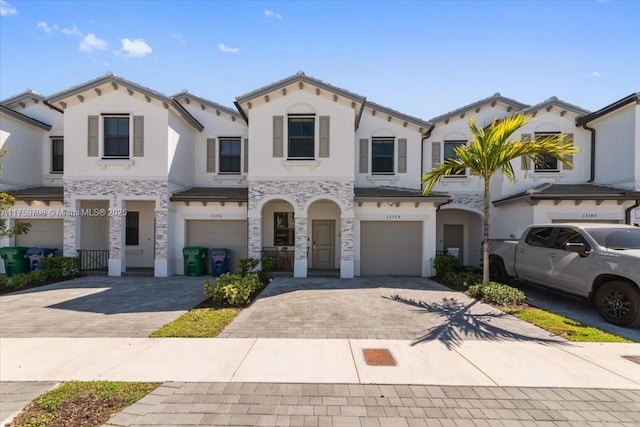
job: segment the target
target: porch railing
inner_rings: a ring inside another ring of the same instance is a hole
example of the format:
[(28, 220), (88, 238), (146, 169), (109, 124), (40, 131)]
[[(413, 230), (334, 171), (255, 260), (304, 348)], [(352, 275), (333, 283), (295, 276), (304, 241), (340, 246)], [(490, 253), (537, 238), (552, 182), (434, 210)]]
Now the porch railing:
[(89, 250), (83, 249), (81, 250), (77, 250), (78, 255), (81, 261), (81, 270), (86, 271), (108, 271), (109, 254), (109, 250)]
[(263, 248), (261, 255), (272, 259), (272, 271), (293, 272), (294, 256), (294, 251), (288, 250), (285, 248), (281, 249), (273, 248)]

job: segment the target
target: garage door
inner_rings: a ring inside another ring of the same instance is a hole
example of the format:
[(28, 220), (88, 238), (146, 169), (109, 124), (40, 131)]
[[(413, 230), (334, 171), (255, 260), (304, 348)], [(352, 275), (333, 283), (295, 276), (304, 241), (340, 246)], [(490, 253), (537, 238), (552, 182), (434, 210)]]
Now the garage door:
[(62, 255), (63, 243), (63, 219), (31, 219), (29, 220), (16, 220), (16, 223), (22, 223), (26, 222), (31, 224), (30, 231), (25, 235), (20, 235), (16, 236), (16, 246), (54, 248), (59, 250), (58, 255)]
[[(225, 248), (231, 250), (230, 264), (232, 271), (238, 272), (238, 260), (247, 257), (247, 221), (241, 220), (227, 220), (223, 221), (209, 220), (187, 220), (187, 246), (202, 246), (210, 248)], [(207, 270), (210, 270), (210, 262), (207, 262)]]
[(361, 275), (389, 275), (420, 276), (422, 272), (421, 264), (422, 254), (422, 222), (396, 222), (374, 221), (361, 221)]

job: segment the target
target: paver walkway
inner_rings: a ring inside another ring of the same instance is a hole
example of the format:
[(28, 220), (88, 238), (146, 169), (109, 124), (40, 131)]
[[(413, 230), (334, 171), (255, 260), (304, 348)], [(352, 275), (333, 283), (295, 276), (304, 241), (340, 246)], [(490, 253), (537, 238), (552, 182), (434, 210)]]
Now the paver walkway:
[(2, 422), (20, 411), (26, 404), (52, 388), (58, 383), (54, 382), (0, 382), (0, 425), (4, 425)]
[(490, 387), (410, 386), (343, 384), (206, 383), (166, 383), (148, 396), (111, 419), (107, 424), (111, 426), (176, 426), (180, 425), (217, 426), (352, 426), (356, 427), (481, 426), (636, 426), (640, 424), (640, 390)]
[(318, 278), (297, 279), (289, 278), (277, 278), (263, 291), (255, 302), (241, 313), (218, 337), (223, 338), (381, 339), (426, 341), (433, 339), (453, 341), (464, 339), (520, 339), (560, 340), (547, 332), (425, 278), (383, 277), (364, 277), (345, 280)]

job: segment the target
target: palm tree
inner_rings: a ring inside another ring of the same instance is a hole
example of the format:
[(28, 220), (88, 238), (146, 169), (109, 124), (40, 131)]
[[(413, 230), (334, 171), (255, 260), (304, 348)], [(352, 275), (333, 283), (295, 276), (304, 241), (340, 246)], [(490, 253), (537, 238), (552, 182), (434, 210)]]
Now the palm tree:
[(520, 157), (524, 158), (523, 167), (526, 173), (529, 164), (529, 160), (538, 166), (544, 165), (544, 155), (550, 156), (557, 159), (567, 166), (572, 166), (568, 156), (581, 151), (571, 143), (565, 140), (566, 134), (554, 134), (537, 139), (533, 142), (509, 138), (531, 119), (522, 113), (499, 120), (495, 118), (490, 125), (484, 128), (477, 126), (472, 117), (469, 121), (470, 130), (473, 137), (469, 145), (455, 147), (455, 157), (448, 158), (441, 164), (422, 176), (421, 183), (425, 185), (423, 194), (427, 195), (441, 178), (448, 175), (469, 171), (472, 176), (478, 176), (482, 178), (484, 186), (484, 207), (483, 230), (483, 274), (482, 283), (486, 285), (489, 281), (489, 253), (488, 246), (489, 232), (490, 178), (499, 171), (512, 182), (516, 181), (511, 161)]

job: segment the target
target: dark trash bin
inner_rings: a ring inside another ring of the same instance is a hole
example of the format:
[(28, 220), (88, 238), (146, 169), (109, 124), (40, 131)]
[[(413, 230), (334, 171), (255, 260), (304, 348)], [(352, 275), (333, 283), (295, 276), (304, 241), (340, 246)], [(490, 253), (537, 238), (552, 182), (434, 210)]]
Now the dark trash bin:
[(230, 256), (230, 250), (228, 249), (215, 248), (210, 250), (211, 266), (211, 274), (213, 277), (217, 277), (225, 273), (229, 272)]
[(43, 269), (40, 262), (42, 257), (51, 257), (55, 256), (57, 249), (53, 248), (45, 248), (33, 247), (26, 250), (26, 255), (29, 260), (30, 269), (31, 271)]
[(5, 272), (7, 277), (12, 277), (18, 274), (29, 272), (29, 261), (26, 254), (29, 247), (22, 247), (16, 246), (14, 247), (4, 247), (0, 248), (0, 256), (4, 260)]
[(203, 276), (206, 272), (206, 259), (208, 251), (208, 248), (204, 247), (183, 247), (184, 269), (184, 276)]

